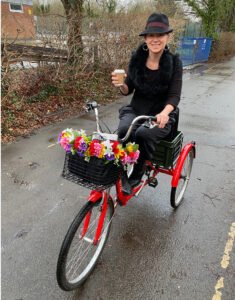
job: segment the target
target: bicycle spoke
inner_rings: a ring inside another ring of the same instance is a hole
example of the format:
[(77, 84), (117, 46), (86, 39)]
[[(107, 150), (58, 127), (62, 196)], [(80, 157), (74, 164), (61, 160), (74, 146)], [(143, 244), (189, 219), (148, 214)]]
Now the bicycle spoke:
[[(98, 214), (95, 218), (89, 225), (88, 230), (85, 236), (81, 239), (80, 240), (81, 235), (79, 233), (79, 241), (74, 243), (76, 246), (77, 242), (79, 245), (68, 262), (66, 267), (68, 276), (73, 279), (75, 276), (76, 272), (80, 273), (82, 273), (77, 270), (81, 269), (83, 271), (85, 270), (85, 266), (84, 268), (81, 266), (86, 265), (85, 262), (89, 254), (92, 250), (93, 248), (94, 252), (95, 252), (98, 246), (93, 244), (93, 241), (100, 216), (100, 214)], [(99, 240), (101, 239), (105, 231), (108, 227), (108, 225), (103, 227), (104, 228)], [(80, 257), (79, 253), (83, 253)], [(87, 246), (86, 248), (83, 246)]]
[[(114, 209), (113, 203), (110, 198), (108, 201), (108, 207), (101, 233), (97, 244), (94, 246), (94, 240), (100, 220), (100, 217), (102, 212), (101, 205), (97, 207), (97, 203), (88, 202), (78, 214), (71, 225), (62, 245), (57, 265), (57, 281), (62, 289), (67, 290), (71, 290), (80, 285), (86, 279), (93, 269), (101, 253), (107, 239), (109, 232)], [(88, 213), (92, 215), (91, 216), (88, 224), (86, 217)], [(86, 223), (87, 227), (84, 232), (84, 220)], [(83, 232), (85, 233), (83, 237)]]
[[(81, 259), (77, 258), (76, 263), (73, 259), (73, 264), (71, 265), (74, 267), (68, 271), (68, 276), (72, 270), (73, 269), (74, 269), (74, 273), (73, 271), (72, 276), (73, 277), (75, 273), (82, 264), (86, 258), (92, 246), (97, 247), (97, 246), (92, 245), (94, 244), (89, 244), (87, 248), (84, 250), (83, 251), (83, 257)], [(101, 238), (104, 233), (106, 229), (106, 227), (101, 236)]]
[[(69, 266), (74, 263), (74, 258), (75, 260), (77, 256), (81, 249), (85, 243), (84, 244), (85, 240), (84, 239), (80, 240), (82, 242), (80, 242), (78, 247), (77, 249), (71, 258), (68, 262), (67, 267), (71, 267)], [(92, 222), (91, 227), (95, 224), (96, 219)]]
[[(71, 269), (70, 270), (70, 271), (74, 269), (73, 273), (72, 274), (72, 279), (75, 273), (86, 257), (89, 252), (89, 248), (91, 248), (91, 245), (87, 245), (89, 246), (84, 250), (83, 257), (82, 261), (81, 259), (80, 261), (79, 256), (77, 259), (75, 263), (73, 264)], [(77, 265), (77, 264), (79, 260), (79, 265)]]
[[(74, 263), (74, 258), (75, 260), (77, 256), (81, 249), (85, 243), (86, 242), (83, 238), (82, 240), (79, 241), (81, 241), (77, 249), (70, 260), (69, 261), (67, 267), (72, 264)], [(89, 246), (91, 245), (90, 243)]]
[(171, 205), (175, 208), (180, 204), (182, 200), (189, 181), (192, 168), (193, 158), (193, 150), (191, 150), (187, 155), (183, 164), (178, 184), (176, 188), (172, 188), (171, 195)]

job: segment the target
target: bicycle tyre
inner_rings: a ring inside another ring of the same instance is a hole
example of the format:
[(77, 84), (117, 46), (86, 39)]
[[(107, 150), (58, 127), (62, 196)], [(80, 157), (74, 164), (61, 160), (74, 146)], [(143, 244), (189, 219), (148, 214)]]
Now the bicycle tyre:
[[(114, 207), (113, 202), (109, 197), (107, 212), (105, 218), (102, 234), (98, 243), (96, 246), (92, 243), (92, 239), (97, 226), (91, 226), (96, 225), (95, 221), (99, 220), (100, 212), (101, 214), (100, 205), (101, 201), (93, 203), (94, 202), (87, 202), (79, 212), (75, 218), (70, 226), (62, 244), (59, 255), (57, 265), (57, 281), (60, 288), (66, 291), (70, 291), (75, 289), (84, 283), (93, 270), (101, 254), (107, 240), (110, 231), (111, 223), (110, 221), (114, 212)], [(76, 270), (74, 264), (79, 262), (80, 265), (82, 263), (82, 259), (79, 260), (77, 257), (81, 253), (88, 250), (87, 255), (91, 249), (95, 249), (96, 248), (95, 252), (88, 260), (84, 267), (84, 271), (81, 267), (81, 271), (77, 271), (78, 275), (74, 278), (69, 278), (68, 270), (68, 265), (71, 264), (71, 268), (75, 268), (73, 274)], [(95, 229), (91, 234), (91, 241), (87, 242), (84, 238), (80, 239), (78, 233), (80, 226), (82, 227), (84, 219), (88, 212), (92, 212), (91, 217), (90, 223), (86, 235), (87, 240), (89, 235), (89, 230)], [(76, 246), (76, 251), (72, 259), (73, 260), (69, 259), (73, 250), (73, 242)], [(82, 246), (86, 244), (83, 243), (86, 242), (90, 244), (86, 250), (83, 250)], [(98, 215), (97, 216), (94, 222), (92, 218), (94, 214)]]
[(184, 194), (186, 190), (190, 177), (192, 169), (194, 154), (193, 149), (191, 149), (185, 158), (180, 176), (180, 178), (177, 187), (172, 187), (171, 190), (170, 200), (172, 208), (177, 208), (182, 202), (184, 198)]

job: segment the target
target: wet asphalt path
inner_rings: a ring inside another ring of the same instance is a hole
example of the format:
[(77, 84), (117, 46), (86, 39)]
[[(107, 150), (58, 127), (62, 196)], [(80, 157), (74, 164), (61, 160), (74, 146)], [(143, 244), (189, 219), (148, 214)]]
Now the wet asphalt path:
[[(126, 207), (118, 207), (107, 245), (95, 270), (82, 288), (74, 292), (62, 292), (57, 285), (55, 275), (57, 258), (61, 243), (69, 225), (76, 213), (86, 201), (87, 190), (64, 180), (59, 176), (62, 169), (64, 153), (55, 143), (59, 132), (66, 127), (94, 129), (94, 117), (90, 115), (68, 120), (43, 128), (27, 139), (21, 139), (15, 143), (2, 146), (2, 300), (45, 300), (59, 299), (70, 300), (81, 299), (99, 300), (120, 299), (193, 300), (211, 299), (216, 293), (217, 299), (230, 300), (235, 299), (235, 251), (234, 247), (235, 215), (235, 59), (220, 64), (203, 66), (185, 74), (181, 105), (180, 128), (185, 136), (185, 142), (195, 140), (197, 144), (197, 155), (194, 163), (191, 180), (186, 193), (184, 201), (176, 212), (170, 207), (170, 178), (165, 175), (159, 176), (159, 186), (155, 189), (149, 187), (142, 192), (139, 197), (131, 200)], [(100, 109), (101, 116), (113, 130), (117, 126), (117, 109), (129, 100), (125, 98)], [(221, 266), (223, 256), (226, 263)]]

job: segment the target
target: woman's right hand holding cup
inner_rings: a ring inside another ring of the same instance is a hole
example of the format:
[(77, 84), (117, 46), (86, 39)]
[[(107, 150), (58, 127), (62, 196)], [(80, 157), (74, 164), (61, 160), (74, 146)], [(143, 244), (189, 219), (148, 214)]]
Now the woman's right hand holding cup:
[(125, 70), (121, 69), (117, 69), (113, 71), (111, 75), (112, 75), (112, 84), (116, 87), (120, 87), (124, 85), (124, 81), (127, 75), (126, 76)]

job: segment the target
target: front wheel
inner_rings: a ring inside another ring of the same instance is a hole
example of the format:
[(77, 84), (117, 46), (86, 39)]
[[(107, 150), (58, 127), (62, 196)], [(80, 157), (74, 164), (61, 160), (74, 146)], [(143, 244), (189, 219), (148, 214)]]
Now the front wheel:
[(171, 205), (173, 208), (177, 208), (181, 203), (183, 199), (184, 195), (186, 189), (190, 178), (192, 167), (194, 156), (194, 154), (193, 149), (191, 149), (185, 158), (180, 176), (177, 187), (172, 187), (171, 190), (171, 195), (170, 197)]
[[(108, 205), (100, 238), (95, 246), (93, 242), (102, 209), (102, 201), (94, 203), (89, 201), (80, 211), (72, 223), (68, 231), (62, 244), (57, 264), (57, 281), (59, 285), (63, 290), (68, 291), (73, 290), (80, 286), (87, 278), (90, 274), (95, 266), (98, 259), (106, 243), (110, 230), (111, 220), (114, 210), (113, 202), (109, 197), (108, 201)], [(87, 219), (89, 219), (88, 229), (87, 227)], [(85, 234), (83, 234), (85, 227), (87, 229)]]

